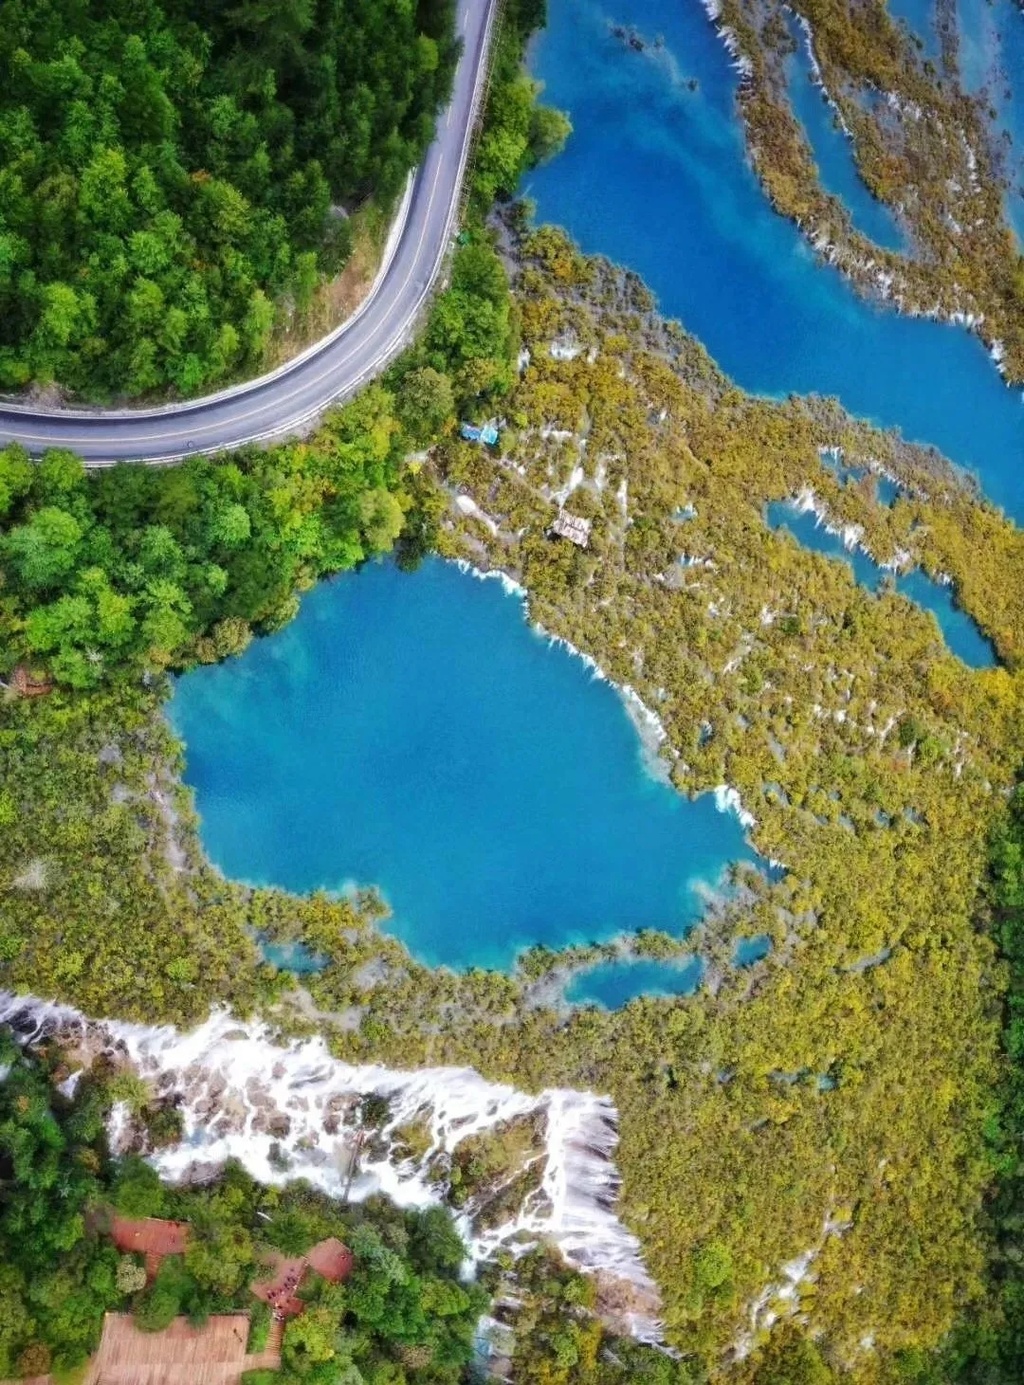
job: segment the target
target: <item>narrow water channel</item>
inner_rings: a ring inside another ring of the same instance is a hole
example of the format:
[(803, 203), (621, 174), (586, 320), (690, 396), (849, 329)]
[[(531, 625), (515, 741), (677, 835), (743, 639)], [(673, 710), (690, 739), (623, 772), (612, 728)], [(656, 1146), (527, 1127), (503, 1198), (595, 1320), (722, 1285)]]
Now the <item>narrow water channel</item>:
[(933, 614), (943, 639), (950, 651), (970, 667), (978, 669), (994, 666), (997, 662), (994, 649), (968, 614), (956, 605), (950, 588), (935, 581), (919, 569), (908, 572), (893, 573), (877, 564), (869, 554), (858, 548), (848, 549), (840, 535), (828, 529), (812, 511), (788, 502), (776, 502), (767, 506), (766, 521), (772, 529), (786, 531), (803, 546), (822, 555), (847, 564), (855, 581), (874, 593), (890, 582), (896, 591), (921, 609)]
[(853, 226), (877, 245), (899, 251), (907, 251), (907, 238), (890, 208), (875, 198), (861, 178), (855, 159), (852, 139), (842, 126), (838, 111), (829, 100), (816, 74), (807, 45), (807, 36), (795, 18), (790, 18), (788, 28), (796, 46), (786, 62), (788, 92), (794, 114), (801, 124), (812, 150), (823, 188), (841, 201), (849, 212)]

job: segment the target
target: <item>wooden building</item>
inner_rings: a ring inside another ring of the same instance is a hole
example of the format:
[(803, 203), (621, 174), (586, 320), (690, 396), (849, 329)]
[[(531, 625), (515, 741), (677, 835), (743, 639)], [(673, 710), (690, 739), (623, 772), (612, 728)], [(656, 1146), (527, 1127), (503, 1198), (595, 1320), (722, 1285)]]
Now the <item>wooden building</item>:
[(549, 533), (567, 539), (581, 548), (588, 547), (592, 521), (563, 511), (559, 513), (550, 526)]

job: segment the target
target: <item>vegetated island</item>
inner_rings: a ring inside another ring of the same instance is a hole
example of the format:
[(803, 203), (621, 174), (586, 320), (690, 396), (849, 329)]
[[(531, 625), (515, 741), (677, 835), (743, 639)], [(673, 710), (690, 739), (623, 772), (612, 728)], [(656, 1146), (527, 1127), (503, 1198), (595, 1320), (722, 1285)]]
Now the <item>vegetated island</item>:
[[(738, 100), (753, 165), (776, 209), (795, 220), (814, 246), (865, 294), (886, 299), (903, 311), (967, 323), (980, 335), (1009, 381), (1024, 380), (1024, 258), (1005, 214), (1006, 151), (992, 126), (991, 92), (970, 93), (962, 78), (957, 23), (950, 4), (936, 7), (942, 26), (942, 56), (937, 62), (926, 56), (907, 27), (894, 21), (883, 0), (848, 6), (844, 0), (811, 0), (780, 9), (742, 0), (706, 0), (705, 7), (741, 70)], [(909, 254), (877, 245), (855, 228), (847, 206), (823, 187), (806, 132), (794, 114), (785, 63), (796, 41), (807, 45), (814, 75), (850, 143), (860, 174), (871, 194), (893, 209), (910, 234), (914, 248)], [(795, 36), (786, 15), (798, 21)]]

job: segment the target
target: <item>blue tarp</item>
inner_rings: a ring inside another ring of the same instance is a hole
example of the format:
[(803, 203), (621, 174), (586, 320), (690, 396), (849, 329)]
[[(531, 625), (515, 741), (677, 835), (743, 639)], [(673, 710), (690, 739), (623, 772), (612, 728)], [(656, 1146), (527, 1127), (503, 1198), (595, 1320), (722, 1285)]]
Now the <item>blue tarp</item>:
[(460, 427), (461, 436), (466, 440), (473, 442), (480, 442), (487, 445), (494, 445), (499, 441), (499, 431), (492, 421), (482, 426), (478, 426), (463, 422)]

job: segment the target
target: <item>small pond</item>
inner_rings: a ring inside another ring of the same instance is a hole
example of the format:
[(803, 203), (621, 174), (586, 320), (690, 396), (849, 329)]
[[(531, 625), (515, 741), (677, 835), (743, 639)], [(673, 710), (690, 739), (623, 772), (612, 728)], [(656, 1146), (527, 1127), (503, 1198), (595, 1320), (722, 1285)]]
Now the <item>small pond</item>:
[(203, 844), (213, 862), (233, 878), (300, 891), (375, 884), (394, 910), (388, 926), (426, 964), (508, 967), (523, 947), (596, 942), (647, 926), (681, 934), (700, 916), (704, 892), (717, 888), (732, 861), (754, 857), (735, 815), (718, 811), (711, 794), (690, 802), (648, 771), (639, 737), (615, 688), (594, 678), (582, 660), (529, 628), (520, 599), (438, 560), (429, 560), (412, 576), (383, 563), (323, 584), (305, 596), (297, 620), (223, 665), (199, 668), (178, 680), (168, 715), (186, 747), (185, 780), (195, 791)]
[(666, 996), (688, 996), (697, 991), (705, 967), (700, 957), (690, 957), (676, 962), (640, 958), (603, 963), (576, 974), (565, 990), (565, 999), (572, 1004), (590, 1004), (609, 1009), (616, 1009), (643, 995)]
[(734, 953), (734, 964), (739, 967), (750, 966), (766, 958), (771, 951), (771, 939), (765, 934), (741, 939), (737, 942)]
[(286, 971), (298, 976), (306, 976), (315, 974), (323, 970), (328, 964), (329, 959), (312, 952), (302, 942), (284, 943), (273, 943), (267, 942), (262, 944), (261, 951), (264, 960), (280, 970)]

